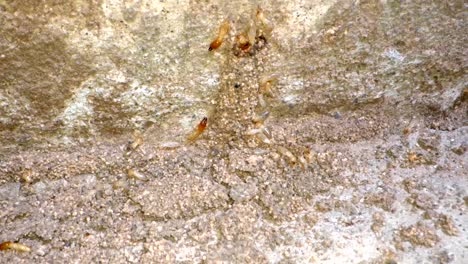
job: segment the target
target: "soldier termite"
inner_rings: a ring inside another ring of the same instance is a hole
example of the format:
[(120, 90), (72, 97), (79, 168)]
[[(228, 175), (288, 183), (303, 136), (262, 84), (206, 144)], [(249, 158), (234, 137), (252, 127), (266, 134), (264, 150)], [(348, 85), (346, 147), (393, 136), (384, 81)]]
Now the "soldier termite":
[(229, 32), (230, 28), (230, 25), (228, 20), (225, 20), (219, 29), (218, 34), (215, 40), (212, 41), (210, 45), (208, 50), (211, 51), (220, 47), (225, 37)]
[(200, 122), (196, 128), (187, 138), (187, 142), (190, 143), (196, 140), (204, 131), (206, 129), (208, 120), (207, 117), (204, 117), (201, 122)]
[(27, 246), (19, 243), (15, 243), (10, 241), (7, 241), (0, 244), (0, 250), (14, 250), (22, 252), (29, 252), (32, 250)]

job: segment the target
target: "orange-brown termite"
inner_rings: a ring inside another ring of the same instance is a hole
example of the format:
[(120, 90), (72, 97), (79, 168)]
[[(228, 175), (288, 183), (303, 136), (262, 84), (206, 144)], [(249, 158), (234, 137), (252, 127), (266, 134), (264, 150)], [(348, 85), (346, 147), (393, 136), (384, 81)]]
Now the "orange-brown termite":
[(208, 50), (211, 51), (220, 47), (225, 37), (229, 32), (230, 28), (230, 25), (228, 20), (227, 20), (223, 22), (223, 23), (220, 27), (216, 39), (212, 41), (210, 45)]
[(0, 250), (14, 250), (22, 252), (29, 252), (32, 250), (27, 246), (22, 244), (9, 241), (7, 241), (0, 244)]
[(200, 122), (196, 128), (187, 138), (187, 142), (189, 143), (194, 141), (203, 133), (207, 126), (208, 118), (206, 117), (204, 117), (201, 122)]

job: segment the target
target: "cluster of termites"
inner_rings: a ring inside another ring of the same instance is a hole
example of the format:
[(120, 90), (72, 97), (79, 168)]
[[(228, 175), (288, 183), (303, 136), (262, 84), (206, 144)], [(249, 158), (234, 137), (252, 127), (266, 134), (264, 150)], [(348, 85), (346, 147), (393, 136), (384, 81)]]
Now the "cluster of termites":
[[(269, 101), (277, 98), (274, 88), (278, 81), (277, 76), (273, 75), (261, 77), (258, 87), (258, 103), (261, 109), (263, 109), (260, 114), (255, 114), (252, 118), (253, 127), (244, 133), (248, 136), (253, 136), (261, 142), (268, 145), (272, 145), (273, 141), (273, 137), (270, 129), (266, 126), (266, 122), (270, 115), (270, 112), (268, 111)], [(253, 23), (249, 24), (246, 31), (239, 34), (235, 39), (237, 43), (237, 49), (247, 53), (251, 54), (255, 44), (259, 50), (266, 41), (265, 36), (270, 34), (272, 30), (268, 22), (262, 9), (258, 8), (256, 12), (256, 18)], [(298, 165), (304, 170), (308, 167), (306, 166), (311, 163), (311, 154), (307, 148), (296, 155), (287, 148), (282, 146), (276, 146), (276, 151), (282, 155), (289, 165), (293, 166)]]
[[(266, 42), (266, 36), (270, 33), (272, 29), (264, 14), (262, 9), (258, 7), (255, 14), (255, 18), (250, 20), (247, 26), (237, 34), (235, 35), (233, 48), (235, 56), (242, 56), (251, 55), (255, 54), (255, 50), (259, 50), (265, 46)], [(218, 33), (214, 40), (210, 44), (208, 50), (211, 51), (218, 49), (223, 43), (223, 42), (228, 35), (231, 28), (229, 20), (225, 20), (218, 29)]]
[[(233, 52), (235, 56), (251, 56), (264, 47), (267, 41), (266, 37), (271, 34), (272, 28), (262, 9), (258, 7), (255, 12), (254, 17), (247, 25), (234, 36)], [(274, 91), (274, 87), (279, 79), (274, 75), (264, 77), (259, 80), (258, 91), (258, 101), (261, 111), (252, 117), (252, 127), (245, 132), (245, 135), (253, 137), (265, 144), (272, 145), (273, 141), (272, 133), (265, 123), (271, 114), (268, 110), (269, 101), (277, 97)], [(208, 46), (208, 51), (213, 52), (221, 47), (230, 34), (231, 26), (229, 19), (225, 19), (218, 28), (217, 34)], [(276, 147), (276, 149), (290, 165), (298, 164), (304, 169), (308, 163), (308, 155), (305, 151), (296, 157), (292, 152), (283, 146)], [(190, 144), (196, 141), (206, 129), (208, 125), (208, 117), (204, 117), (186, 138), (185, 144)], [(128, 144), (126, 153), (129, 154), (137, 150), (143, 143), (143, 136), (137, 132), (133, 136), (133, 140)], [(128, 178), (132, 178), (138, 180), (146, 180), (146, 176), (131, 168), (126, 170)], [(180, 147), (182, 143), (176, 142), (166, 142), (158, 146), (162, 149), (174, 149)]]

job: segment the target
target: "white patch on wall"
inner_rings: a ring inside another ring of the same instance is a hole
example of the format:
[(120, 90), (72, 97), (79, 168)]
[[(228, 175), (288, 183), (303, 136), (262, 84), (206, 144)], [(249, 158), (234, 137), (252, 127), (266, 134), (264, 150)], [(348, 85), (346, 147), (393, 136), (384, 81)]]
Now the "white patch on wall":
[(298, 103), (299, 101), (299, 96), (295, 94), (289, 94), (284, 97), (283, 98), (282, 100), (285, 104), (290, 105), (294, 105)]
[(128, 81), (127, 77), (126, 77), (122, 71), (114, 69), (112, 69), (107, 73), (106, 78), (113, 81), (117, 83), (124, 83)]
[(64, 111), (61, 116), (61, 118), (66, 125), (71, 127), (79, 125), (85, 125), (84, 120), (88, 119), (93, 113), (92, 107), (88, 101), (88, 96), (93, 92), (88, 87), (84, 89), (79, 89), (72, 98), (66, 109)]
[(403, 55), (397, 50), (393, 48), (389, 48), (384, 52), (384, 56), (385, 56), (395, 62), (400, 63), (404, 61), (405, 57), (404, 55)]

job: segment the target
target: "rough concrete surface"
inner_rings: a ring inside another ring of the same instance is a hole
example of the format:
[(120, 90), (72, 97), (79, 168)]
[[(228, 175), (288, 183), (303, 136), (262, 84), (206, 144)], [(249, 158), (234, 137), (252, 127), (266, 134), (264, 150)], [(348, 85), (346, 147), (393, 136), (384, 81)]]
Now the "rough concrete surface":
[[(468, 53), (467, 3), (463, 1), (337, 0), (248, 1), (244, 0), (75, 0), (0, 0), (0, 242), (16, 242), (28, 246), (31, 252), (0, 251), (1, 263), (404, 263), (468, 263), (468, 118)], [(230, 30), (219, 48), (207, 51), (224, 20), (230, 24)], [(205, 130), (200, 123), (205, 116), (209, 121)]]

